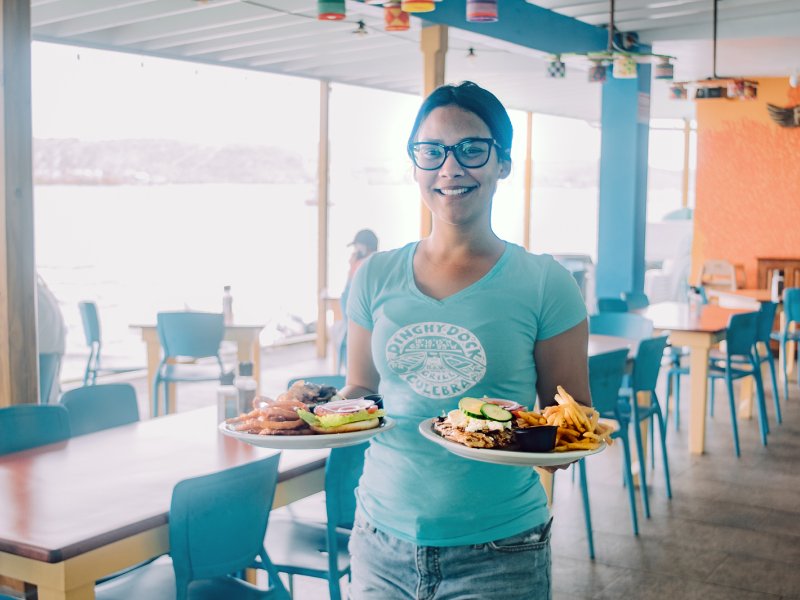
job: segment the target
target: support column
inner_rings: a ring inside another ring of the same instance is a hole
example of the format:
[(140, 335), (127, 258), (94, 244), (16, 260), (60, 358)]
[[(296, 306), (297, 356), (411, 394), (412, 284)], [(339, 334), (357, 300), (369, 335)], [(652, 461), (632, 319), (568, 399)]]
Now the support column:
[[(423, 53), (424, 66), (423, 97), (426, 97), (436, 88), (444, 84), (445, 78), (445, 60), (448, 44), (448, 30), (446, 25), (434, 25), (423, 27), (421, 33), (421, 49)], [(430, 234), (432, 226), (432, 218), (430, 212), (425, 204), (421, 202), (421, 226), (420, 233), (423, 238)]]
[(604, 85), (602, 99), (602, 130), (599, 199), (597, 297), (617, 297), (624, 291), (643, 291), (644, 277), (644, 262), (650, 105), (650, 65), (639, 65), (639, 79), (609, 79)]
[(38, 402), (38, 375), (36, 337), (36, 295), (34, 245), (31, 106), (31, 59), (30, 0), (0, 0), (0, 28), (3, 78), (0, 82), (0, 187), (0, 406)]
[(319, 147), (318, 156), (318, 192), (317, 197), (318, 221), (318, 305), (316, 351), (318, 358), (324, 358), (327, 354), (327, 315), (328, 257), (329, 160), (329, 105), (330, 85), (329, 81), (320, 81)]
[(533, 113), (527, 111), (526, 148), (526, 152), (524, 172), (524, 190), (523, 217), (524, 221), (523, 236), (523, 245), (529, 251), (531, 251), (531, 234), (532, 200), (533, 167), (532, 148)]
[(682, 207), (687, 209), (688, 205), (689, 187), (690, 165), (691, 130), (691, 122), (689, 118), (684, 118), (684, 130), (683, 128), (684, 138), (683, 169), (682, 174)]

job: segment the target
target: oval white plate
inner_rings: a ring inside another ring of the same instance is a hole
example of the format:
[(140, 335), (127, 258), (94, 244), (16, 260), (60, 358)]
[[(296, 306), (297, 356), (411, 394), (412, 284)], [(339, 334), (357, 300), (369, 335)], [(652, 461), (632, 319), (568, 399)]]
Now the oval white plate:
[(343, 447), (358, 444), (395, 427), (396, 422), (388, 417), (384, 417), (383, 422), (379, 427), (362, 431), (333, 434), (317, 434), (286, 436), (274, 435), (261, 435), (238, 432), (231, 429), (223, 422), (219, 424), (219, 431), (225, 435), (256, 446), (274, 449), (319, 449)]
[(566, 464), (603, 451), (606, 447), (605, 443), (595, 450), (537, 453), (512, 450), (502, 450), (479, 448), (473, 448), (445, 439), (433, 430), (433, 424), (436, 419), (432, 418), (422, 421), (419, 425), (419, 432), (427, 439), (443, 447), (452, 453), (468, 459), (502, 465), (532, 467), (536, 466), (545, 467)]

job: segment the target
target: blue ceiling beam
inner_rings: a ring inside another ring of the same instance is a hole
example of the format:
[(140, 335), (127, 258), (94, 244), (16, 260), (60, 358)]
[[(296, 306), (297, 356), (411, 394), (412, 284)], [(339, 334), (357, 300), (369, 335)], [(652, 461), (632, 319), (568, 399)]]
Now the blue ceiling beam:
[(540, 7), (523, 0), (500, 0), (499, 5), (499, 21), (494, 23), (471, 23), (466, 21), (466, 0), (448, 0), (444, 2), (438, 2), (433, 12), (416, 14), (428, 23), (445, 25), (495, 38), (536, 50), (552, 54), (567, 52), (584, 52), (604, 49), (607, 44), (607, 30), (577, 20)]

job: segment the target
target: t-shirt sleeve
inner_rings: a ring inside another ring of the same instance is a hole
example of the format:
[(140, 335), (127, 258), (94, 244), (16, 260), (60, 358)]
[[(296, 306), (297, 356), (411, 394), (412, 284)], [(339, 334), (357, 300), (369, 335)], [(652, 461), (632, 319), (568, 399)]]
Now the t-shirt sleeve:
[(357, 269), (351, 283), (346, 307), (347, 317), (362, 327), (370, 331), (374, 328), (371, 306), (371, 295), (369, 289), (369, 274), (371, 270), (372, 255)]
[(542, 306), (540, 315), (538, 339), (548, 339), (569, 330), (587, 318), (587, 312), (584, 300), (576, 281), (569, 271), (557, 262), (553, 260), (546, 271), (542, 300)]

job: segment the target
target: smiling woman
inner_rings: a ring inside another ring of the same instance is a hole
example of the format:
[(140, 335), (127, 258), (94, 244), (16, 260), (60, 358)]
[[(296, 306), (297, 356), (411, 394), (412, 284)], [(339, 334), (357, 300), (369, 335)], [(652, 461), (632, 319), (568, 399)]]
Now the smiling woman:
[[(537, 600), (550, 598), (549, 516), (543, 491), (534, 470), (467, 461), (421, 439), (416, 429), (421, 421), (456, 408), (462, 396), (489, 397), (531, 405), (537, 389), (541, 405), (551, 404), (558, 384), (575, 391), (576, 398), (588, 404), (586, 310), (573, 277), (549, 256), (536, 256), (498, 237), (492, 228), (492, 206), (498, 183), (510, 175), (513, 129), (505, 108), (493, 94), (468, 81), (459, 85), (438, 87), (421, 105), (407, 145), (420, 193), (432, 216), (431, 236), (398, 249), (372, 255), (356, 273), (347, 308), (349, 316), (347, 386), (340, 392), (351, 399), (379, 391), (384, 397), (384, 408), (398, 426), (372, 441), (357, 493), (358, 509), (351, 542), (352, 570), (351, 597), (357, 600), (426, 597), (449, 598), (494, 597)], [(501, 577), (486, 578), (487, 566)]]

